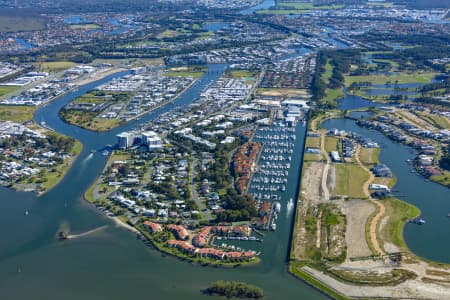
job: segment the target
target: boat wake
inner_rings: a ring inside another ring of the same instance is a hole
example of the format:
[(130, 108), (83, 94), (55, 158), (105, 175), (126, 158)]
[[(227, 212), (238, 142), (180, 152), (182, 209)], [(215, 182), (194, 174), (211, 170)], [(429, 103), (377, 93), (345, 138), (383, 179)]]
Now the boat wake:
[(94, 154), (95, 153), (91, 153), (83, 160), (83, 164), (84, 163), (93, 158)]
[(89, 235), (91, 235), (104, 229), (108, 226), (105, 225), (82, 233), (76, 234), (71, 234), (67, 235), (68, 240), (69, 239), (73, 239), (78, 238), (85, 237)]
[(294, 205), (293, 199), (291, 197), (289, 201), (287, 204), (287, 216), (289, 216), (293, 209)]

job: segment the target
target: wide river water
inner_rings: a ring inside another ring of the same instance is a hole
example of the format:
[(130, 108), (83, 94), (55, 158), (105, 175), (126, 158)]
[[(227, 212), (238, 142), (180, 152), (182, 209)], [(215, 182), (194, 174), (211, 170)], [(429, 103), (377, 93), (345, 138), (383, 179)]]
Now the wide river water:
[[(128, 299), (134, 297), (156, 299), (198, 299), (207, 298), (199, 292), (213, 280), (240, 280), (263, 287), (269, 299), (326, 299), (323, 295), (288, 274), (286, 268), (293, 217), (293, 212), (286, 214), (286, 199), (295, 198), (301, 166), (305, 128), (299, 125), (289, 180), (290, 184), (282, 201), (282, 213), (277, 223), (277, 231), (266, 233), (264, 243), (248, 242), (244, 247), (262, 251), (262, 261), (258, 266), (238, 268), (223, 268), (201, 267), (169, 257), (147, 247), (126, 229), (119, 227), (82, 199), (83, 193), (101, 172), (107, 158), (97, 152), (91, 155), (91, 150), (98, 150), (109, 144), (114, 144), (117, 133), (134, 127), (176, 107), (192, 103), (206, 85), (220, 76), (226, 65), (209, 65), (209, 71), (196, 84), (174, 102), (135, 121), (108, 132), (96, 133), (66, 124), (59, 119), (58, 112), (64, 105), (85, 92), (117, 75), (113, 75), (65, 95), (36, 112), (35, 117), (36, 122), (45, 122), (47, 126), (59, 132), (76, 138), (82, 142), (84, 149), (65, 178), (52, 190), (38, 198), (32, 193), (15, 192), (4, 188), (0, 189), (0, 295), (2, 299)], [(55, 237), (60, 228), (69, 229), (71, 234), (95, 231), (66, 242), (58, 242)], [(29, 215), (23, 214), (28, 209)]]

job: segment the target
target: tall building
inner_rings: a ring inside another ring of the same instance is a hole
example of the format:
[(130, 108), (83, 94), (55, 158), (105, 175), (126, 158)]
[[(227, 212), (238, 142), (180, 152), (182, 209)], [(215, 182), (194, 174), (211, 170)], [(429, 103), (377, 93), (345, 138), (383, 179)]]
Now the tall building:
[(162, 141), (156, 132), (151, 131), (139, 132), (132, 131), (130, 132), (123, 132), (117, 135), (116, 134), (118, 148), (122, 149), (126, 149), (134, 145), (146, 145), (149, 151), (160, 149), (162, 148)]

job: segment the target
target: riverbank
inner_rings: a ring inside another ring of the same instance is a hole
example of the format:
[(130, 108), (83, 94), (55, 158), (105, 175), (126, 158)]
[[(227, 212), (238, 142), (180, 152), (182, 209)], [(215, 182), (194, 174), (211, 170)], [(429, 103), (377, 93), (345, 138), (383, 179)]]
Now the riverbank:
[[(403, 231), (406, 223), (421, 213), (415, 206), (396, 198), (389, 198), (382, 200), (354, 200), (348, 201), (332, 200), (346, 219), (345, 256), (343, 261), (329, 261), (324, 264), (323, 232), (332, 233), (333, 239), (340, 238), (333, 233), (333, 228), (340, 222), (324, 226), (321, 207), (328, 201), (321, 200), (323, 176), (329, 176), (323, 172), (317, 172), (320, 162), (308, 162), (303, 171), (302, 186), (298, 202), (303, 204), (297, 211), (296, 222), (293, 233), (294, 239), (290, 256), (289, 272), (336, 299), (350, 299), (360, 297), (376, 298), (380, 297), (392, 299), (413, 297), (419, 299), (443, 299), (450, 296), (450, 266), (425, 262), (410, 251), (404, 239)], [(380, 151), (372, 153), (371, 160), (367, 159), (367, 153), (362, 160), (358, 149), (355, 160), (366, 172), (370, 172), (364, 163), (378, 162)], [(316, 245), (302, 250), (298, 238), (310, 236), (310, 242), (305, 244)], [(365, 194), (369, 193), (367, 187), (375, 179), (371, 176), (364, 185)], [(354, 241), (363, 239), (365, 246)], [(314, 182), (307, 178), (319, 177)], [(390, 180), (391, 186), (396, 180)], [(320, 194), (314, 194), (316, 189)], [(362, 210), (357, 208), (367, 206)], [(309, 214), (310, 210), (316, 213)]]
[[(82, 144), (78, 141), (69, 137), (49, 130), (34, 124), (25, 126), (17, 123), (7, 121), (2, 123), (2, 134), (5, 134), (0, 144), (1, 154), (5, 159), (0, 165), (1, 174), (0, 183), (17, 191), (30, 192), (35, 192), (39, 197), (49, 191), (59, 183), (63, 179), (70, 169), (74, 161), (77, 159), (83, 148)], [(13, 133), (12, 138), (9, 132)]]
[[(152, 107), (125, 120), (121, 120), (118, 116), (112, 119), (108, 118), (99, 118), (97, 113), (79, 110), (67, 110), (64, 108), (59, 112), (61, 119), (68, 124), (96, 132), (103, 132), (108, 131), (132, 121), (137, 120), (144, 116), (169, 104), (174, 102), (194, 85), (198, 82), (200, 76), (195, 76), (195, 78), (175, 96), (166, 101), (163, 101)], [(132, 97), (133, 92), (128, 94), (128, 99), (124, 102), (128, 102)]]
[(45, 191), (42, 192), (37, 195), (41, 196), (48, 192), (60, 182), (63, 180), (72, 166), (74, 162), (79, 156), (83, 149), (83, 147), (82, 143), (77, 140), (75, 140), (75, 144), (71, 152), (71, 157), (63, 163), (63, 164), (56, 168), (56, 173), (55, 173), (51, 176), (47, 176), (47, 181), (43, 184)]
[(89, 75), (87, 78), (83, 78), (82, 80), (79, 80), (74, 83), (76, 87), (77, 88), (84, 85), (100, 80), (108, 76), (118, 73), (126, 71), (128, 69), (117, 67), (113, 68), (111, 68), (99, 71)]

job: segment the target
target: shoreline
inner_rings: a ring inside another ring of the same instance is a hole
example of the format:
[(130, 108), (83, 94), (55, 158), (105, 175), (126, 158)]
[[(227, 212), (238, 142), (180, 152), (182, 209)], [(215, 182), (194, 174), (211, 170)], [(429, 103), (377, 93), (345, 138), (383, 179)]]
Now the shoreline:
[[(192, 257), (176, 249), (176, 254), (169, 250), (172, 248), (167, 248), (163, 245), (159, 245), (155, 242), (153, 240), (150, 234), (146, 231), (138, 226), (133, 226), (121, 220), (118, 216), (108, 217), (104, 213), (100, 212), (98, 213), (108, 219), (111, 219), (115, 226), (125, 229), (137, 235), (142, 239), (150, 243), (152, 248), (163, 255), (167, 255), (182, 261), (203, 266), (227, 268), (246, 267), (250, 267), (258, 265), (261, 261), (260, 256), (255, 256), (253, 260), (236, 262), (236, 263), (217, 262), (208, 258), (198, 257)], [(89, 204), (92, 208), (96, 208), (94, 198), (92, 202), (88, 198), (87, 193), (92, 191), (93, 192), (97, 186), (101, 175), (106, 168), (107, 168), (113, 157), (113, 153), (111, 153), (106, 161), (101, 173), (96, 177), (92, 183), (84, 193), (82, 197), (85, 203)]]
[[(82, 86), (102, 79), (108, 76), (125, 71), (127, 69), (119, 68), (113, 68), (100, 73), (102, 76), (98, 77), (98, 76), (91, 79), (87, 82), (81, 85), (76, 85), (62, 94), (49, 99), (50, 100), (43, 104), (36, 106), (36, 109), (33, 113), (31, 121), (38, 127), (44, 130), (56, 133), (56, 134), (66, 136), (56, 131), (52, 128), (38, 123), (35, 117), (36, 112), (43, 107), (55, 101), (59, 98), (73, 91)], [(14, 187), (14, 184), (8, 185), (2, 185), (3, 187), (19, 192), (27, 192), (35, 194), (38, 198), (46, 194), (58, 185), (66, 176), (68, 172), (69, 172), (83, 150), (84, 146), (79, 140), (74, 138), (75, 142), (74, 148), (76, 148), (79, 143), (80, 147), (79, 151), (71, 158), (69, 162), (66, 170), (51, 187), (43, 191), (39, 191), (35, 188), (26, 189)], [(61, 120), (65, 122), (62, 118)]]
[[(20, 188), (16, 188), (14, 184), (4, 185), (0, 185), (3, 187), (18, 192), (33, 193), (38, 198), (46, 194), (56, 187), (66, 176), (69, 172), (73, 166), (76, 161), (79, 157), (83, 150), (84, 146), (79, 140), (75, 139), (75, 142), (74, 149), (78, 143), (80, 145), (80, 149), (76, 155), (75, 155), (68, 161), (68, 165), (66, 170), (63, 175), (58, 178), (58, 179), (52, 186), (47, 189), (43, 191), (39, 191), (35, 188), (25, 189)], [(53, 132), (57, 132), (43, 127), (40, 127)], [(62, 135), (63, 134), (57, 133), (58, 134)]]
[[(402, 294), (408, 293), (417, 280), (406, 277), (398, 283), (394, 283), (394, 285), (380, 285), (364, 283), (361, 277), (353, 282), (342, 278), (338, 278), (324, 269), (315, 265), (314, 261), (298, 260), (293, 257), (294, 249), (295, 244), (291, 244), (287, 269), (288, 273), (304, 282), (332, 299), (352, 299), (354, 295), (348, 290), (352, 287), (360, 289), (366, 289), (367, 294), (373, 293), (367, 298), (378, 297), (386, 297), (378, 294), (373, 294), (377, 289), (388, 286), (391, 287), (398, 287), (398, 295), (393, 295), (385, 298), (396, 299)], [(407, 220), (403, 220), (401, 226), (401, 245), (395, 245), (396, 247), (400, 246), (401, 251), (406, 251), (409, 260), (414, 262), (405, 262), (398, 266), (399, 269), (415, 274), (418, 277), (423, 274), (419, 271), (425, 271), (429, 267), (435, 268), (436, 272), (440, 271), (444, 273), (449, 272), (450, 264), (430, 260), (419, 256), (410, 250), (404, 236), (404, 227), (412, 218), (408, 218)], [(441, 299), (438, 297), (444, 297), (445, 292), (440, 291), (444, 283), (439, 284), (437, 278), (432, 278), (432, 281), (428, 282), (420, 281), (420, 288), (415, 292), (419, 293), (415, 299)], [(394, 197), (394, 199), (388, 199), (387, 201), (394, 200), (418, 210), (418, 217), (421, 213), (420, 208), (404, 200)], [(294, 222), (294, 226), (291, 237), (293, 242), (298, 221), (298, 209), (296, 209)], [(380, 224), (386, 216), (384, 213), (377, 225), (377, 237), (380, 238)], [(381, 243), (383, 250), (385, 247), (385, 243), (392, 243), (392, 239), (386, 240), (381, 239)], [(330, 118), (340, 118), (336, 115), (324, 119), (320, 119), (320, 124), (316, 127), (320, 128), (323, 121)], [(299, 197), (297, 201), (301, 201), (301, 180), (299, 186)], [(372, 222), (374, 213), (366, 221), (366, 227), (368, 222)], [(303, 269), (305, 268), (311, 269), (311, 272)], [(424, 270), (418, 270), (420, 265)], [(302, 158), (302, 165), (304, 162), (304, 155)], [(366, 241), (369, 245), (369, 241)]]
[[(200, 78), (197, 78), (192, 82), (178, 94), (175, 97), (156, 106), (151, 108), (151, 109), (141, 113), (130, 119), (113, 127), (102, 130), (98, 129), (87, 128), (77, 124), (71, 123), (64, 119), (60, 117), (61, 120), (65, 123), (72, 126), (75, 126), (81, 129), (87, 130), (93, 132), (106, 132), (114, 129), (118, 127), (129, 123), (130, 122), (134, 121), (146, 115), (151, 113), (156, 110), (175, 101), (194, 85), (196, 83), (197, 83)], [(59, 111), (58, 114), (59, 116)]]

